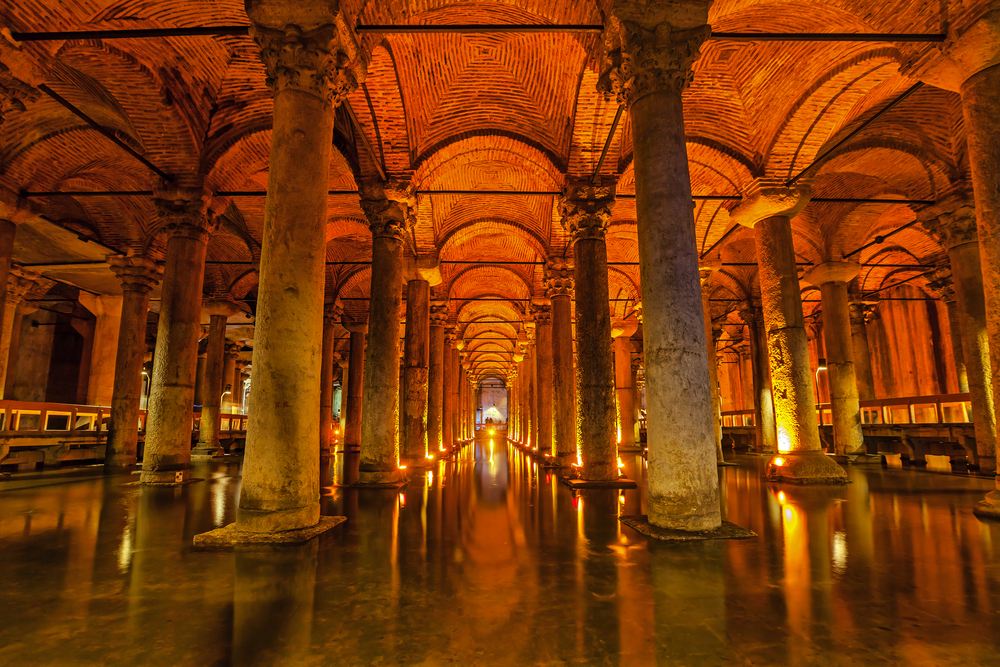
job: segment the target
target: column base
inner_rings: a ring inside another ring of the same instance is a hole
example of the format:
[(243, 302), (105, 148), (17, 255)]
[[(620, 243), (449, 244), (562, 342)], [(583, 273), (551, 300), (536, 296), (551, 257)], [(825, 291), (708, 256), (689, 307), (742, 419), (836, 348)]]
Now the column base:
[(800, 484), (845, 484), (851, 481), (842, 467), (823, 452), (805, 452), (801, 453), (786, 453), (778, 454), (769, 461), (765, 477), (767, 481), (776, 481)]
[(573, 490), (605, 488), (628, 489), (637, 488), (637, 483), (624, 477), (613, 480), (594, 480), (572, 479), (564, 477), (559, 477), (561, 481)]
[(985, 499), (979, 502), (973, 510), (974, 515), (982, 519), (996, 520), (1000, 521), (1000, 488), (988, 494)]
[(431, 469), (436, 467), (437, 463), (437, 457), (435, 456), (428, 458), (426, 457), (400, 458), (400, 465), (405, 465), (407, 469)]
[(146, 470), (136, 471), (140, 478), (138, 484), (147, 485), (176, 486), (203, 480), (190, 477), (190, 469), (185, 469), (181, 470)]
[(198, 442), (191, 453), (191, 459), (210, 459), (225, 456), (225, 452), (219, 443), (206, 443)]
[(649, 523), (647, 515), (624, 515), (619, 517), (620, 522), (647, 537), (663, 541), (687, 542), (705, 540), (728, 539), (744, 539), (758, 537), (755, 533), (724, 520), (719, 528), (707, 531), (692, 532), (658, 527)]
[(319, 521), (316, 525), (304, 528), (284, 531), (270, 532), (255, 532), (239, 530), (238, 524), (234, 523), (211, 531), (193, 536), (194, 547), (206, 549), (228, 549), (243, 545), (277, 545), (300, 544), (306, 542), (346, 521), (346, 516), (320, 516)]
[(853, 455), (846, 455), (847, 462), (853, 465), (882, 465), (883, 461), (883, 456), (876, 454), (874, 455), (865, 453), (867, 454)]
[(409, 480), (406, 475), (404, 470), (398, 470), (391, 471), (359, 471), (358, 481), (351, 485), (352, 487), (373, 488), (399, 488), (406, 485)]
[(978, 465), (969, 465), (970, 470), (977, 470), (984, 473), (995, 473), (997, 470), (997, 457), (992, 457), (978, 456)]

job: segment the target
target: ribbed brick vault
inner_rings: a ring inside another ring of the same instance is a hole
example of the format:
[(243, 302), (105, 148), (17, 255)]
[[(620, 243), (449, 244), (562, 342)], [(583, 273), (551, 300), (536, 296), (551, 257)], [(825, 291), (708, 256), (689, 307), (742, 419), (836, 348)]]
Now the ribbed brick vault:
[[(383, 171), (422, 190), (559, 191), (567, 178), (593, 175), (618, 107), (597, 91), (598, 34), (365, 34), (359, 36), (367, 59), (367, 81), (348, 99), (361, 131), (339, 109), (330, 190), (356, 190), (358, 179)], [(30, 42), (22, 47), (50, 87), (182, 185), (205, 184), (215, 192), (262, 191), (267, 184), (272, 105), (256, 48), (247, 36)], [(789, 179), (915, 83), (899, 69), (929, 45), (855, 42), (749, 42), (720, 39), (706, 43), (684, 102), (692, 191), (699, 195), (737, 195), (759, 176)], [(465, 334), (480, 376), (499, 374), (507, 367), (531, 298), (544, 298), (543, 265), (547, 259), (573, 255), (551, 196), (420, 196), (410, 252), (445, 260), (434, 299), (450, 299), (450, 318)], [(936, 199), (968, 181), (964, 129), (957, 95), (925, 86), (841, 146), (809, 173), (817, 197)], [(151, 190), (158, 177), (47, 95), (36, 96), (21, 110), (8, 110), (0, 138), (0, 185), (12, 191)], [(709, 19), (716, 31), (942, 33), (980, 12), (983, 2), (951, 4), (858, 0), (794, 2), (716, 0)], [(240, 0), (117, 0), (21, 0), (0, 6), (0, 28), (16, 32), (248, 24)], [(602, 24), (607, 0), (525, 0), (462, 2), (427, 0), (347, 0), (346, 12), (357, 24), (451, 23)], [(48, 219), (120, 252), (144, 250), (162, 260), (163, 244), (148, 195), (33, 198)], [(803, 263), (835, 259), (913, 220), (916, 211), (905, 205), (811, 203), (793, 221), (798, 256)], [(205, 291), (254, 302), (265, 198), (215, 195), (211, 207), (224, 221), (210, 245)], [(701, 200), (694, 203), (698, 243), (706, 257), (729, 263), (713, 279), (713, 317), (738, 322), (727, 300), (753, 297), (754, 269), (754, 248), (749, 231), (737, 230), (713, 248), (727, 230), (733, 201)], [(366, 312), (371, 238), (355, 195), (330, 196), (327, 299), (342, 298), (349, 316)], [(854, 256), (866, 265), (855, 289), (866, 294), (923, 271), (879, 265), (933, 265), (944, 250), (916, 224)], [(628, 316), (639, 295), (634, 202), (624, 197), (615, 205), (608, 241), (613, 315)], [(619, 194), (634, 194), (630, 127), (625, 113), (600, 172), (618, 179)], [(375, 161), (364, 147), (361, 132), (375, 151)]]

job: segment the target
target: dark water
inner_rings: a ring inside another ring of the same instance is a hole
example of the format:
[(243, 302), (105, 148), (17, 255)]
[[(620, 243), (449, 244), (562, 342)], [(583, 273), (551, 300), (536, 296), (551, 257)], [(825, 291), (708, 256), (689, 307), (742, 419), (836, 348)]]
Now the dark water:
[[(761, 459), (745, 458), (722, 472), (726, 518), (760, 534), (753, 540), (652, 545), (616, 521), (618, 513), (643, 513), (643, 491), (594, 490), (577, 495), (515, 450), (485, 440), (426, 475), (416, 475), (405, 491), (327, 489), (323, 513), (347, 515), (349, 521), (304, 547), (265, 551), (203, 552), (191, 549), (191, 536), (232, 521), (240, 483), (238, 462), (198, 463), (196, 473), (207, 481), (175, 489), (122, 486), (127, 476), (0, 492), (0, 664), (7, 665), (280, 665), (520, 665), (524, 664), (701, 665), (1000, 665), (1000, 524), (977, 521), (970, 509), (991, 487), (993, 481), (910, 470), (850, 470), (854, 484), (832, 491), (763, 484)], [(626, 459), (626, 473), (643, 482), (642, 460)]]

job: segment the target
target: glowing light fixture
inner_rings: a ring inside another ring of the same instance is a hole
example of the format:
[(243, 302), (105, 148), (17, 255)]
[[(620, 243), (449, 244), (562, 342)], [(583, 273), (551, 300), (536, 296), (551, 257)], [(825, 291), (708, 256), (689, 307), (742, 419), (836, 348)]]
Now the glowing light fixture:
[(780, 467), (784, 466), (785, 462), (785, 459), (781, 457), (776, 457), (772, 462), (774, 466)]

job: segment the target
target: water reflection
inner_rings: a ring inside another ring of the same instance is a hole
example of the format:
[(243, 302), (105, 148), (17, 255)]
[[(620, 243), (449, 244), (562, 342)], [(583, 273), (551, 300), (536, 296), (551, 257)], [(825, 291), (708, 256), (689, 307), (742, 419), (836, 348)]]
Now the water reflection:
[(233, 520), (239, 488), (238, 464), (206, 463), (196, 473), (206, 481), (178, 488), (123, 487), (128, 475), (0, 494), (0, 560), (7, 620), (0, 628), (5, 662), (145, 664), (458, 664), (612, 663), (622, 665), (747, 663), (808, 665), (823, 663), (997, 664), (1000, 633), (1000, 525), (976, 521), (970, 509), (990, 487), (990, 480), (913, 470), (851, 469), (852, 485), (829, 489), (763, 483), (763, 460), (747, 457), (721, 472), (726, 518), (759, 534), (754, 540), (652, 545), (616, 521), (619, 514), (645, 512), (645, 467), (641, 456), (623, 456), (624, 473), (640, 482), (639, 490), (591, 490), (573, 495), (557, 474), (497, 440), (485, 439), (425, 472), (417, 472), (404, 490), (342, 488), (355, 464), (342, 454), (333, 461), (322, 512), (348, 516), (347, 523), (303, 548), (226, 553), (193, 551), (191, 536)]

